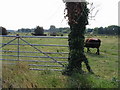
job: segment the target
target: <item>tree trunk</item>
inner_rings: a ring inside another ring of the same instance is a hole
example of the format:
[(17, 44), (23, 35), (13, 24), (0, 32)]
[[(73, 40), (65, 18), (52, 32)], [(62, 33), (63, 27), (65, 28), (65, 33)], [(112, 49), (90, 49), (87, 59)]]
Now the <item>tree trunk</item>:
[[(83, 8), (81, 4), (80, 2), (78, 7), (77, 8), (78, 3), (74, 3), (72, 2), (70, 3), (66, 3), (67, 8), (68, 12), (67, 16), (68, 16), (69, 23), (71, 31), (69, 35), (69, 40), (68, 38), (69, 44), (69, 60), (68, 58), (69, 63), (65, 71), (64, 72), (64, 73), (69, 75), (73, 73), (73, 72), (77, 72), (82, 73), (82, 62), (84, 62), (85, 63), (87, 68), (89, 72), (93, 72), (92, 71), (88, 63), (88, 61), (84, 53), (84, 34), (86, 27), (87, 22), (88, 24), (87, 17), (88, 13), (85, 12), (85, 10), (87, 10), (86, 4), (84, 4), (82, 1), (83, 5), (86, 5)], [(83, 10), (81, 9), (84, 9), (84, 12), (82, 12)], [(75, 12), (76, 10), (77, 12), (77, 13)], [(81, 7), (79, 6), (81, 5)]]

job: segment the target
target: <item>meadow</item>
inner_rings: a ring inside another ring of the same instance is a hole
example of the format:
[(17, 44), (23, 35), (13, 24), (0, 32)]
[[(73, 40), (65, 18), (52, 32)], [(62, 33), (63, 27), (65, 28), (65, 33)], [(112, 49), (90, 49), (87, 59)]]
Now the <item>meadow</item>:
[[(92, 37), (99, 38), (100, 38), (102, 42), (101, 44), (100, 51), (100, 55), (95, 55), (96, 49), (91, 49), (91, 52), (89, 53), (86, 52), (86, 48), (85, 47), (85, 52), (86, 56), (88, 59), (89, 63), (95, 74), (91, 74), (87, 73), (83, 74), (78, 74), (76, 73), (71, 76), (65, 76), (59, 71), (53, 71), (47, 70), (48, 69), (60, 69), (64, 70), (64, 68), (62, 67), (43, 67), (29, 66), (28, 64), (48, 65), (60, 65), (57, 63), (35, 62), (19, 61), (2, 61), (3, 64), (2, 69), (2, 84), (3, 88), (117, 88), (118, 86), (119, 81), (118, 78), (118, 37), (116, 36), (86, 36), (86, 38)], [(53, 39), (39, 38), (25, 38), (25, 40), (32, 44), (47, 44), (45, 45), (51, 44), (64, 45), (68, 45), (68, 40), (66, 39), (57, 39), (51, 38)], [(35, 46), (39, 49), (44, 52), (69, 52), (68, 47), (64, 47), (44, 46)], [(52, 61), (51, 59), (35, 57), (19, 57), (20, 60), (36, 60), (41, 61), (39, 60), (46, 61)], [(20, 47), (20, 51), (39, 52), (29, 45), (21, 45)], [(17, 46), (12, 45), (8, 45), (4, 47), (3, 46), (2, 50), (15, 51), (18, 49)], [(21, 56), (44, 56), (44, 54), (40, 53), (20, 53)], [(68, 57), (68, 54), (63, 54), (59, 53), (61, 54), (48, 54), (49, 56), (54, 57)], [(2, 52), (2, 54), (7, 55), (16, 55), (19, 53), (11, 52)], [(12, 38), (8, 38), (4, 37), (2, 40), (3, 43), (7, 43), (8, 41), (14, 39)], [(45, 68), (46, 70), (42, 71), (29, 70), (29, 68), (39, 68), (43, 69)], [(16, 57), (4, 56), (1, 58), (8, 59), (19, 59)], [(3, 63), (16, 63), (16, 65), (8, 65)], [(67, 61), (67, 59), (56, 59), (59, 61)], [(87, 72), (87, 71), (85, 66), (83, 62), (83, 70)], [(21, 41), (20, 40), (20, 44), (25, 44), (25, 42)], [(17, 39), (16, 41), (11, 42), (13, 43), (17, 43)], [(62, 63), (65, 65), (67, 65), (67, 63)]]

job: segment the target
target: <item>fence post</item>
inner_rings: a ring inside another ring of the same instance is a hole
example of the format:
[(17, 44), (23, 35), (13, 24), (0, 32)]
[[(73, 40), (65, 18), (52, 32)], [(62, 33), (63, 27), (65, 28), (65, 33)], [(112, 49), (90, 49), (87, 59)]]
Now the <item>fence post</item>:
[(18, 48), (17, 46), (18, 51), (17, 55), (18, 53), (18, 62), (19, 60), (19, 56), (20, 52), (19, 49), (20, 51), (19, 45), (19, 41), (20, 43), (19, 38), (20, 38), (19, 34), (16, 34), (16, 38), (18, 38), (18, 43), (17, 41), (18, 45)]

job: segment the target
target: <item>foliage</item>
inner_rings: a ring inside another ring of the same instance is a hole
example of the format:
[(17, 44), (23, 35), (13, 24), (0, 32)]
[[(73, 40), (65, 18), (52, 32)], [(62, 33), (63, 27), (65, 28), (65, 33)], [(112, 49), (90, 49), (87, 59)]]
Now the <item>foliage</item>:
[(6, 29), (7, 28), (1, 27), (0, 28), (0, 35), (7, 35), (8, 33)]
[(18, 29), (17, 33), (18, 32), (21, 32), (26, 33), (35, 31), (33, 30), (35, 29), (23, 28), (22, 29)]
[[(104, 28), (102, 27), (96, 27), (92, 29), (91, 30), (90, 32), (94, 34), (108, 35), (119, 35), (120, 34), (119, 30), (120, 32), (120, 27), (115, 25), (111, 25), (109, 26)], [(88, 34), (89, 34), (89, 30), (91, 29), (87, 29), (86, 32)]]
[(74, 73), (75, 72), (80, 73), (84, 72), (82, 70), (82, 62), (84, 62), (85, 63), (88, 70), (88, 71), (93, 73), (88, 63), (88, 61), (84, 53), (84, 35), (86, 28), (87, 23), (88, 25), (88, 19), (89, 9), (87, 7), (87, 2), (66, 2), (66, 7), (67, 13), (66, 17), (68, 17), (68, 23), (70, 27), (69, 39), (68, 38), (69, 44), (69, 56), (68, 60), (69, 62), (68, 67), (67, 65), (65, 72), (64, 70), (63, 74), (70, 75)]
[(52, 31), (53, 31), (57, 28), (53, 25), (51, 25), (49, 30)]
[(63, 36), (63, 34), (68, 34), (70, 32), (70, 28), (68, 27), (63, 27), (57, 28), (53, 25), (52, 24), (48, 30), (50, 36)]
[(70, 28), (69, 27), (65, 27), (63, 28), (59, 28), (59, 32), (64, 33), (65, 33), (69, 34), (70, 32)]
[(44, 34), (44, 30), (43, 27), (37, 26), (34, 31), (35, 33), (35, 34), (39, 35), (43, 35)]

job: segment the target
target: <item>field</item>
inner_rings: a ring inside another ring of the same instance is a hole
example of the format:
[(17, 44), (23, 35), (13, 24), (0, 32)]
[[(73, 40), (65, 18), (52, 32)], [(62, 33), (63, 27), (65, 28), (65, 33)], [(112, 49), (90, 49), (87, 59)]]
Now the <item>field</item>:
[[(51, 70), (39, 71), (30, 70), (27, 68), (36, 68), (36, 66), (28, 66), (28, 64), (36, 64), (41, 65), (39, 64), (45, 65), (49, 64), (50, 65), (60, 65), (57, 63), (35, 62), (15, 61), (3, 61), (3, 63), (16, 63), (16, 65), (9, 65), (3, 64), (2, 70), (3, 68), (2, 77), (3, 81), (2, 82), (4, 88), (117, 88), (118, 86), (118, 37), (116, 36), (86, 36), (86, 38), (91, 37), (96, 37), (101, 39), (102, 43), (100, 49), (100, 55), (97, 55), (95, 54), (96, 50), (92, 48), (90, 53), (86, 53), (86, 47), (85, 49), (85, 53), (89, 61), (89, 63), (95, 74), (88, 74), (90, 73), (82, 74), (74, 74), (70, 77), (71, 76), (65, 76), (59, 71), (49, 71)], [(68, 44), (68, 40), (66, 39), (55, 39), (35, 38), (25, 38), (25, 40), (32, 44), (49, 44), (66, 45)], [(36, 46), (36, 47), (44, 52), (68, 52), (68, 47), (64, 47), (44, 46)], [(51, 59), (35, 57), (19, 57), (20, 60), (33, 60), (52, 61)], [(28, 45), (21, 45), (19, 49), (21, 50), (19, 51), (25, 51), (38, 52), (34, 48)], [(16, 46), (12, 45), (8, 45), (6, 46), (1, 49), (11, 51), (15, 51), (19, 48)], [(21, 56), (45, 56), (44, 54), (38, 53), (20, 53)], [(49, 54), (50, 56), (55, 57), (68, 57), (68, 54)], [(3, 52), (4, 55), (16, 55), (19, 53), (9, 52)], [(12, 38), (3, 38), (3, 43), (7, 43), (8, 41), (14, 39)], [(17, 57), (3, 56), (4, 59), (18, 59)], [(62, 67), (49, 67), (49, 69), (65, 69)], [(56, 59), (59, 61), (67, 61), (67, 59)], [(83, 64), (83, 70), (87, 72), (84, 63)], [(44, 68), (48, 69), (48, 67), (40, 67), (38, 68), (44, 69)], [(25, 42), (21, 41), (20, 40), (20, 44), (25, 44)], [(18, 40), (14, 41), (11, 43), (16, 43), (17, 41)]]

